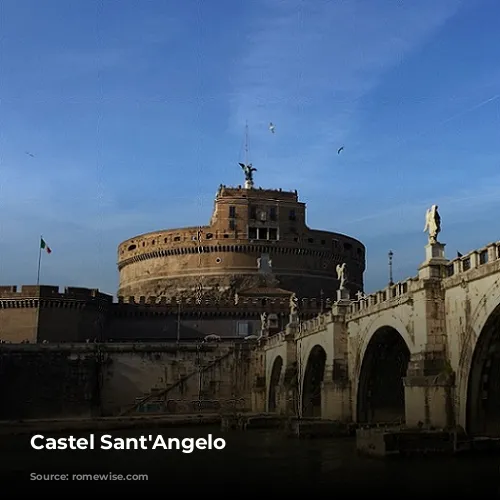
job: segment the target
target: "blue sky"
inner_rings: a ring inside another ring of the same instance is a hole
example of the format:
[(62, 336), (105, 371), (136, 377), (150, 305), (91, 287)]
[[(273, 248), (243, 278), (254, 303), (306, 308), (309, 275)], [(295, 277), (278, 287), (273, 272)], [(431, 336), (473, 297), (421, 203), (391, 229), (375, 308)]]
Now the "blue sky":
[[(41, 281), (47, 284), (97, 287), (113, 295), (117, 289), (116, 248), (121, 240), (155, 229), (205, 224), (209, 219), (218, 184), (237, 185), (243, 181), (237, 162), (242, 159), (245, 119), (250, 128), (250, 158), (258, 169), (256, 183), (264, 187), (295, 189), (308, 205), (308, 223), (311, 227), (342, 232), (361, 239), (367, 247), (366, 291), (380, 289), (387, 283), (387, 252), (394, 251), (394, 279), (399, 280), (414, 275), (425, 254), (424, 216), (426, 207), (438, 203), (443, 221), (441, 237), (450, 258), (499, 239), (500, 179), (500, 3), (496, 0), (317, 0), (187, 1), (3, 0), (0, 7), (0, 284), (35, 283), (40, 233), (54, 251), (43, 259)], [(271, 120), (277, 127), (273, 136), (266, 126)]]

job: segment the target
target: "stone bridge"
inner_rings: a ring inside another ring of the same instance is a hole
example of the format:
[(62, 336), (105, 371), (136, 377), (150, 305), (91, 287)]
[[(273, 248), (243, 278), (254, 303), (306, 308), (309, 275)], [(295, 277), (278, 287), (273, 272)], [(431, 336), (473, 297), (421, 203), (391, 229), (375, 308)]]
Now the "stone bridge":
[(426, 245), (426, 259), (418, 270), (418, 275), (356, 300), (340, 298), (326, 313), (306, 322), (289, 324), (284, 332), (261, 340), (259, 349), (262, 353), (260, 384), (254, 390), (254, 409), (362, 423), (405, 423), (409, 426), (426, 426), (445, 427), (459, 425), (475, 435), (500, 435), (500, 356), (498, 327), (500, 322), (500, 241), (450, 261), (444, 257), (444, 244), (437, 243)]

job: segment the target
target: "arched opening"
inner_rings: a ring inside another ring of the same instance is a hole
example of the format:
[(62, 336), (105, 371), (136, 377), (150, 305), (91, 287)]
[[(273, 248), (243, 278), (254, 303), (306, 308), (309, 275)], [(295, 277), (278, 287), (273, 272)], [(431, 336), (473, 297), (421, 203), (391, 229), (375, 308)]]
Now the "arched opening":
[(302, 416), (307, 417), (321, 417), (321, 388), (324, 376), (326, 357), (326, 352), (321, 346), (317, 345), (311, 350), (308, 358), (304, 374), (302, 397)]
[(493, 312), (488, 319), (480, 334), (473, 354), (468, 383), (467, 400), (467, 430), (472, 434), (500, 437), (500, 304)]
[(274, 361), (271, 372), (269, 384), (268, 407), (268, 412), (275, 412), (277, 408), (277, 392), (279, 384), (282, 369), (283, 365), (283, 360), (281, 356), (278, 356)]
[(358, 385), (357, 400), (357, 421), (361, 423), (386, 423), (405, 422), (405, 400), (403, 379), (406, 375), (410, 358), (410, 351), (404, 340), (397, 330), (391, 327), (382, 327), (374, 334), (367, 347), (362, 363)]

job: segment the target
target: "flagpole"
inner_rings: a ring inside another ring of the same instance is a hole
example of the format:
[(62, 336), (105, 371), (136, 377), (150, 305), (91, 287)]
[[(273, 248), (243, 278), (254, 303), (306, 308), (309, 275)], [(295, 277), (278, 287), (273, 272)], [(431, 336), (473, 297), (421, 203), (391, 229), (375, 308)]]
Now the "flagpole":
[(40, 236), (39, 247), (38, 265), (37, 278), (37, 286), (39, 286), (40, 280), (40, 273), (41, 263), (42, 249), (42, 245), (41, 243), (43, 239), (43, 236)]

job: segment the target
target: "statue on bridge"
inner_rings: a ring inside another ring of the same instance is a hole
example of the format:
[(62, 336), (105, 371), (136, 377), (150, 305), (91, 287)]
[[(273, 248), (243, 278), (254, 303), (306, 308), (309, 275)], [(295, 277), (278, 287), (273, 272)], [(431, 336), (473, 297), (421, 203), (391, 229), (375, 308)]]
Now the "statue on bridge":
[(357, 300), (359, 301), (365, 299), (366, 297), (365, 293), (360, 290), (356, 293)]
[(297, 296), (294, 292), (290, 297), (290, 301), (289, 304), (290, 308), (289, 323), (297, 323), (298, 321), (298, 314), (299, 304)]
[(261, 336), (267, 336), (269, 332), (269, 319), (268, 314), (267, 312), (263, 312), (262, 314), (261, 312)]
[(339, 280), (340, 286), (339, 284), (339, 289), (341, 290), (346, 288), (345, 285), (347, 281), (347, 274), (346, 263), (342, 263), (344, 264), (339, 264), (336, 266), (337, 278)]
[(441, 218), (439, 214), (437, 205), (434, 205), (426, 211), (426, 218), (425, 223), (424, 232), (428, 232), (429, 244), (436, 244), (438, 235), (441, 231)]

